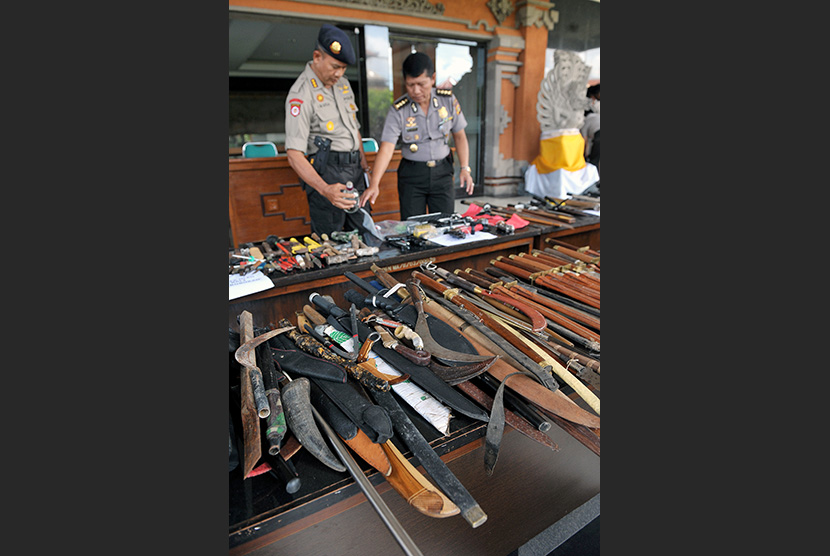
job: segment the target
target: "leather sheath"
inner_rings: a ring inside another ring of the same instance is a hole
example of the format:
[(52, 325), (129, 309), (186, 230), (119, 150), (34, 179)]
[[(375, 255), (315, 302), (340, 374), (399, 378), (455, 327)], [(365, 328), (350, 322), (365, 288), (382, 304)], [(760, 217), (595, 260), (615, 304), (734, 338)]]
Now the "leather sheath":
[[(477, 405), (438, 377), (427, 367), (416, 365), (392, 349), (385, 348), (380, 342), (376, 342), (372, 349), (378, 356), (400, 372), (409, 375), (412, 382), (424, 389), (440, 401), (455, 410), (471, 418), (485, 422), (489, 420), (488, 414)], [(359, 337), (363, 342), (372, 331), (364, 322), (358, 320), (358, 331)], [(339, 330), (347, 332), (348, 318), (339, 321), (329, 316), (329, 323)]]

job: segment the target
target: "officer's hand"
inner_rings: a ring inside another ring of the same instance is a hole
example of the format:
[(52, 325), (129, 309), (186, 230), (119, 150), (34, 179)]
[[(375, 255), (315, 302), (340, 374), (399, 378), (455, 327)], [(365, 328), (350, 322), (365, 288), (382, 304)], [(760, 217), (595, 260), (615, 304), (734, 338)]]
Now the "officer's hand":
[(327, 184), (320, 193), (331, 203), (336, 207), (345, 210), (351, 208), (354, 204), (353, 198), (349, 197), (347, 193), (345, 184), (339, 182), (331, 184)]
[(466, 188), (467, 194), (472, 194), (474, 189), (474, 183), (470, 173), (463, 169), (460, 174), (460, 186)]
[(374, 186), (370, 185), (363, 193), (360, 200), (360, 207), (363, 207), (368, 201), (373, 205), (379, 194), (379, 186), (377, 185)]

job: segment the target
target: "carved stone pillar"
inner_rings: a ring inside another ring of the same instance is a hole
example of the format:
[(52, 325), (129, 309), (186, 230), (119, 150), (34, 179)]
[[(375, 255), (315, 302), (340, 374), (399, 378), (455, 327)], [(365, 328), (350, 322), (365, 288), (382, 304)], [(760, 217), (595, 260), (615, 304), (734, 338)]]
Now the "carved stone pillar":
[(522, 174), (516, 169), (513, 157), (515, 130), (515, 93), (520, 84), (519, 71), (521, 64), (518, 59), (524, 47), (524, 40), (519, 36), (497, 34), (490, 43), (487, 55), (487, 79), (486, 90), (488, 91), (485, 114), (485, 126), (486, 140), (484, 156), (485, 173), (484, 184), (484, 194), (490, 196), (506, 196), (515, 195)]
[[(484, 156), (485, 177), (484, 182), (484, 194), (490, 196), (515, 196), (524, 183), (524, 170), (539, 153), (540, 126), (536, 116), (537, 97), (544, 75), (545, 53), (547, 47), (548, 33), (558, 21), (558, 12), (552, 9), (555, 3), (538, 0), (519, 0), (516, 4), (516, 25), (521, 35), (496, 33), (489, 46), (487, 54), (487, 71), (486, 140)], [(491, 9), (500, 5), (505, 18), (511, 10), (501, 2), (490, 5)]]
[(522, 176), (530, 162), (539, 154), (540, 126), (537, 117), (536, 107), (538, 94), (545, 75), (545, 57), (548, 41), (548, 34), (559, 20), (559, 13), (553, 9), (555, 3), (538, 0), (518, 0), (516, 20), (525, 41), (525, 47), (519, 58), (521, 65), (519, 71), (522, 84), (516, 99), (515, 120), (520, 122), (522, 133), (516, 136), (514, 144), (514, 156), (517, 167)]

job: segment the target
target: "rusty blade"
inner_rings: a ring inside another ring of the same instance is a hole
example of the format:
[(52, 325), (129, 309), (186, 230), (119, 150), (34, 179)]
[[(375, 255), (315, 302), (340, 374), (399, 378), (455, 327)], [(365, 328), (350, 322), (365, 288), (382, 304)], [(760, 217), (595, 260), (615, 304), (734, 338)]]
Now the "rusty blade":
[(290, 326), (269, 331), (246, 341), (235, 351), (235, 359), (244, 366), (258, 369), (255, 361), (254, 354), (255, 348), (271, 338), (294, 328), (294, 326)]
[(444, 347), (435, 340), (431, 335), (426, 319), (421, 298), (416, 286), (412, 280), (407, 280), (407, 288), (412, 298), (418, 314), (415, 330), (420, 336), (424, 343), (424, 349), (429, 352), (434, 356), (447, 363), (452, 364), (483, 362), (491, 359), (492, 356), (485, 356), (468, 354), (454, 351)]
[(437, 376), (449, 384), (454, 385), (464, 382), (482, 373), (488, 369), (494, 364), (499, 357), (495, 355), (488, 360), (480, 363), (474, 363), (466, 365), (458, 365), (448, 366), (442, 365), (434, 360), (430, 362), (429, 367)]

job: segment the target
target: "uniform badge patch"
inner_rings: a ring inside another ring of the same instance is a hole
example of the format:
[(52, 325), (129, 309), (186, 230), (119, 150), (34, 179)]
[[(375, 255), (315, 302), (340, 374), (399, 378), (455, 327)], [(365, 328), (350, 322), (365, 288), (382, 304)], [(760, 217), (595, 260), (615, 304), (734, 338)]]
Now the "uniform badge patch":
[(334, 127), (334, 122), (332, 121), (328, 121), (326, 124), (326, 128), (328, 131), (332, 131)]
[(322, 94), (318, 94), (316, 98), (318, 101), (322, 102), (324, 100), (324, 96)]
[(296, 117), (300, 114), (301, 108), (303, 101), (297, 98), (289, 99), (290, 108), (289, 109), (290, 114), (294, 117)]
[(413, 116), (411, 116), (406, 118), (406, 127), (409, 128), (414, 128), (416, 125), (416, 118)]
[(448, 117), (448, 112), (446, 107), (442, 105), (439, 109), (438, 113), (440, 118), (445, 119)]

